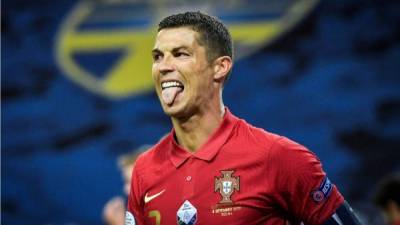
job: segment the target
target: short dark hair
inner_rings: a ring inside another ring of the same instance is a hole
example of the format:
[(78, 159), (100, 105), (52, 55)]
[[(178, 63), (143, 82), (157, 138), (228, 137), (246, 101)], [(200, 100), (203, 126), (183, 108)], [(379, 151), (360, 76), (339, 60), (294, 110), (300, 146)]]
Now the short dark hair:
[(373, 200), (376, 205), (382, 208), (386, 207), (388, 202), (390, 201), (394, 201), (397, 205), (400, 205), (400, 173), (396, 173), (389, 175), (386, 177), (378, 184)]
[(163, 29), (170, 28), (184, 27), (187, 26), (191, 28), (200, 34), (199, 41), (198, 39), (199, 44), (205, 46), (206, 48), (208, 60), (211, 61), (221, 56), (229, 56), (233, 59), (233, 45), (230, 33), (223, 23), (216, 18), (202, 13), (198, 11), (196, 12), (189, 12), (181, 13), (169, 16), (165, 18), (159, 23), (158, 30), (159, 31)]

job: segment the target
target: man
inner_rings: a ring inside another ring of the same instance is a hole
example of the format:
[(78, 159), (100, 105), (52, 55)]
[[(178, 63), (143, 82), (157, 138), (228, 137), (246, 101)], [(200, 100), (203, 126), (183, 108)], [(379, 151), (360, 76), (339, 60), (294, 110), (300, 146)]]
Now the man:
[(400, 225), (400, 173), (395, 173), (390, 175), (389, 175), (382, 180), (377, 187), (377, 189), (374, 198), (374, 202), (381, 210), (387, 225)]
[(228, 225), (291, 224), (357, 224), (350, 208), (336, 188), (325, 175), (316, 156), (302, 146), (285, 138), (254, 127), (233, 115), (224, 105), (222, 99), (222, 90), (233, 65), (233, 50), (231, 37), (225, 26), (215, 18), (198, 12), (188, 12), (167, 17), (160, 22), (154, 48), (152, 52), (153, 60), (152, 74), (163, 111), (171, 118), (173, 127), (171, 133), (154, 146), (151, 150), (140, 156), (133, 171), (133, 179), (125, 224), (156, 225), (230, 224)]
[[(134, 165), (137, 158), (139, 154), (150, 148), (150, 145), (144, 145), (133, 151), (119, 156), (117, 161), (119, 169), (120, 169), (124, 184), (123, 189), (125, 195), (128, 196), (130, 192), (130, 188), (132, 171)], [(103, 219), (106, 224), (111, 225), (123, 225), (125, 221), (125, 217), (126, 205), (125, 198), (119, 196), (115, 196), (109, 200), (106, 204), (103, 209)]]

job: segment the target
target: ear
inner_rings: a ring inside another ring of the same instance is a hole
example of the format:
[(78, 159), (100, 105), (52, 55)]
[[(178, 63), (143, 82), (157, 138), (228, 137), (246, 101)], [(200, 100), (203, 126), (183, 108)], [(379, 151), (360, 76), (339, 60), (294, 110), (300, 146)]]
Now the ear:
[(227, 56), (222, 56), (214, 60), (214, 80), (217, 81), (224, 81), (226, 78), (232, 67), (232, 62), (233, 64), (231, 57)]

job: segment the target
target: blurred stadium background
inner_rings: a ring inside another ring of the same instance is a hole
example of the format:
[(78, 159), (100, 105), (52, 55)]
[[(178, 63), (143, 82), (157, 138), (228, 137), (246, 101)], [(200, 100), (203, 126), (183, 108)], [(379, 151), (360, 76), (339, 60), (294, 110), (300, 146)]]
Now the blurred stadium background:
[(1, 57), (2, 61), (1, 104), (1, 223), (5, 225), (79, 225), (102, 224), (101, 215), (102, 207), (109, 198), (122, 192), (122, 181), (115, 161), (118, 155), (132, 150), (141, 145), (154, 143), (171, 128), (169, 119), (164, 115), (152, 88), (150, 70), (150, 50), (155, 32), (155, 25), (160, 18), (171, 13), (187, 10), (201, 10), (220, 17), (230, 28), (235, 39), (237, 59), (232, 76), (224, 91), (225, 103), (232, 112), (259, 127), (291, 138), (305, 145), (319, 156), (327, 172), (366, 223), (371, 225), (382, 224), (379, 214), (370, 201), (374, 186), (381, 177), (400, 168), (400, 1), (348, 0), (315, 1), (309, 0), (240, 1), (236, 0), (208, 1), (153, 1), (114, 0), (95, 1), (49, 0), (2, 0)]

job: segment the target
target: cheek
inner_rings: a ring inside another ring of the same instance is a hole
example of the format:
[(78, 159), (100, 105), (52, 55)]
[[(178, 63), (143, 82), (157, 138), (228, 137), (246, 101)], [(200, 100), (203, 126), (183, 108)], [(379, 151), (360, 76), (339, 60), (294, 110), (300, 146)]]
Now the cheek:
[(157, 70), (155, 66), (153, 66), (152, 69), (151, 73), (152, 75), (153, 80), (156, 81), (157, 77)]
[(211, 91), (210, 88), (212, 87), (213, 81), (212, 74), (209, 69), (201, 69), (203, 70), (199, 70), (198, 76), (196, 78), (196, 82), (197, 82), (199, 87), (203, 89), (203, 91)]
[(152, 64), (152, 68), (151, 70), (152, 76), (154, 80), (157, 80), (159, 76), (159, 68), (158, 64), (154, 63)]

